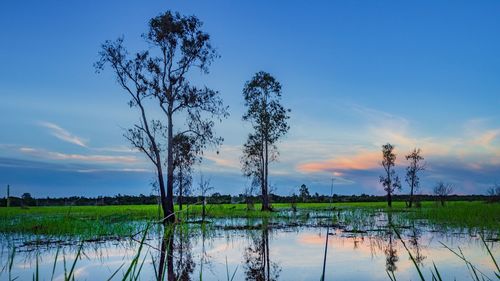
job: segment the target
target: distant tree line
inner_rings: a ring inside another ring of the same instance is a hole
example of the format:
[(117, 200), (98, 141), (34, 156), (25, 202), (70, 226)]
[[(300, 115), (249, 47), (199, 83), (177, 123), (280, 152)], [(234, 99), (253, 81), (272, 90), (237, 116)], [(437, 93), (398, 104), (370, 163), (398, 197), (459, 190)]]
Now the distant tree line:
[[(34, 198), (29, 193), (25, 193), (20, 197), (10, 196), (10, 207), (47, 206), (93, 206), (116, 205), (158, 205), (158, 195), (145, 195), (141, 194), (137, 196), (119, 194), (115, 196), (81, 197), (77, 196), (53, 198), (48, 197), (42, 198)], [(363, 194), (359, 195), (342, 195), (334, 194), (333, 197), (316, 193), (312, 195), (303, 196), (291, 195), (284, 196), (270, 193), (269, 196), (273, 203), (289, 203), (293, 202), (300, 203), (329, 203), (331, 198), (333, 203), (346, 202), (382, 202), (386, 201), (386, 196), (380, 196)], [(226, 195), (215, 192), (208, 196), (182, 196), (182, 202), (187, 206), (195, 204), (201, 205), (204, 200), (209, 204), (217, 204), (246, 203), (249, 199), (255, 201), (260, 200), (260, 195), (250, 196), (246, 194), (240, 194), (236, 196), (227, 194)], [(498, 197), (487, 195), (451, 195), (447, 197), (447, 201), (492, 201)], [(420, 195), (413, 195), (417, 201), (440, 201), (441, 197), (437, 195)], [(393, 195), (392, 202), (407, 202), (409, 199), (409, 195)], [(3, 207), (7, 206), (7, 198), (0, 198), (0, 206)], [(178, 202), (179, 197), (175, 197), (173, 201)]]

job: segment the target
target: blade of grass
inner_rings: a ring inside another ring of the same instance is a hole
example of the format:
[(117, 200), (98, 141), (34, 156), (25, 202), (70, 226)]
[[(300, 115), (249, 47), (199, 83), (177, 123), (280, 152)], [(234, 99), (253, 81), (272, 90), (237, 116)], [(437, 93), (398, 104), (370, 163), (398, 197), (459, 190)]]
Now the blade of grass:
[(489, 254), (498, 272), (497, 274), (496, 272), (497, 278), (498, 276), (500, 280), (500, 278), (498, 274), (499, 272), (500, 274), (500, 268), (496, 261), (496, 260), (493, 255), (482, 235), (479, 235), (487, 250), (487, 251)]
[[(433, 266), (436, 274), (437, 276), (437, 280), (442, 281), (442, 278), (434, 262), (433, 261)], [(434, 274), (433, 272), (433, 276), (434, 278)]]
[[(157, 279), (158, 279), (158, 270), (156, 264), (156, 262), (154, 258), (152, 253), (150, 252), (152, 266), (153, 266), (154, 273), (154, 277), (155, 275)], [(160, 280), (156, 280), (158, 281)]]
[(39, 255), (37, 252), (36, 256), (36, 260), (35, 273), (33, 273), (33, 281), (38, 281), (39, 279)]
[(114, 277), (120, 270), (124, 265), (125, 264), (121, 264), (119, 268), (118, 266), (118, 269), (106, 280), (108, 281), (112, 280)]
[(138, 269), (135, 277), (134, 280), (138, 280), (140, 273), (141, 272), (145, 261), (147, 257), (147, 253), (146, 253), (141, 263), (141, 264)]
[(9, 280), (13, 280), (12, 277), (12, 268), (14, 263), (15, 253), (15, 246), (13, 246), (11, 254), (9, 258), (9, 267), (8, 272), (9, 270), (8, 276), (9, 274)]
[[(473, 280), (480, 281), (480, 280), (475, 269), (470, 262), (466, 261), (466, 265), (469, 270), (469, 274), (470, 273)], [(459, 251), (465, 261), (465, 256), (462, 251), (460, 247), (458, 247)], [(484, 281), (484, 278), (483, 279)]]
[[(395, 281), (397, 280), (395, 276), (393, 271), (389, 272), (387, 269), (386, 272), (388, 276), (391, 281)], [(392, 273), (392, 277), (391, 275)]]
[(64, 275), (64, 279), (67, 280), (68, 280), (67, 275), (67, 269), (65, 255), (63, 251), (63, 259)]
[(136, 255), (132, 261), (130, 265), (122, 279), (123, 280), (127, 280), (127, 279), (131, 274), (131, 272), (133, 277), (133, 272), (135, 272), (135, 269), (137, 264), (143, 247), (150, 225), (148, 224), (145, 229), (144, 232), (143, 236), (140, 241), (139, 247)]
[(229, 277), (229, 269), (227, 259), (227, 255), (226, 258), (226, 268), (227, 280), (229, 281), (233, 281), (234, 278), (237, 270), (238, 268), (238, 266), (236, 266), (236, 268), (233, 273), (231, 277)]
[(392, 228), (395, 232), (397, 236), (402, 243), (402, 244), (408, 253), (412, 261), (418, 272), (419, 276), (422, 281), (425, 281), (425, 279), (418, 265), (418, 264), (408, 248), (405, 243), (400, 234), (394, 226), (391, 226)]
[(471, 266), (472, 267), (483, 276), (487, 278), (489, 280), (493, 280), (490, 278), (485, 274), (477, 268), (470, 262), (464, 257), (466, 256), (462, 256), (454, 250), (449, 247), (445, 244), (441, 242), (438, 242), (442, 245), (447, 249), (450, 251), (465, 262), (466, 264)]
[(76, 255), (75, 260), (74, 260), (70, 270), (66, 278), (66, 280), (69, 280), (74, 279), (74, 276), (73, 276), (76, 265), (77, 262), (81, 254), (83, 246), (83, 241), (80, 245)]
[(58, 247), (56, 251), (56, 252), (53, 265), (51, 276), (50, 280), (52, 281), (54, 278), (56, 266), (59, 253), (60, 249), (60, 247)]

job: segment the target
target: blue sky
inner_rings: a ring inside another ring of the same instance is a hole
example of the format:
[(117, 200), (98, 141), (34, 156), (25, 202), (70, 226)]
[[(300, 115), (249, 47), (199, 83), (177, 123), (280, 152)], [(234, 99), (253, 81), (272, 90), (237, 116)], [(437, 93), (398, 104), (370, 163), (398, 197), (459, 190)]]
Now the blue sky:
[(213, 65), (209, 75), (191, 74), (194, 82), (219, 90), (232, 115), (216, 129), (226, 139), (219, 155), (209, 151), (203, 163), (195, 168), (211, 178), (217, 192), (239, 194), (249, 182), (241, 176), (239, 161), (241, 149), (250, 128), (240, 120), (244, 110), (241, 91), (245, 82), (258, 70), (270, 71), (283, 85), (283, 103), (292, 110), (289, 135), (279, 144), (281, 159), (271, 167), (271, 183), (279, 194), (291, 194), (304, 182), (314, 192), (327, 193), (331, 176), (336, 178), (335, 192), (342, 194), (384, 194), (378, 181), (380, 146), (389, 141), (397, 147), (399, 173), (403, 177), (404, 155), (414, 147), (422, 147), (428, 170), (423, 175), (422, 192), (428, 192), (436, 181), (442, 180), (454, 183), (457, 193), (483, 193), (495, 182), (500, 182), (500, 33), (500, 1), (314, 1), (48, 1), (4, 1), (0, 6), (0, 98), (0, 189), (11, 183), (15, 195), (30, 191), (34, 196), (102, 195), (151, 193), (152, 169), (142, 155), (131, 150), (122, 135), (123, 129), (133, 124), (138, 116), (126, 106), (127, 99), (116, 83), (110, 70), (96, 75), (93, 65), (102, 42), (122, 36), (130, 52), (146, 48), (140, 36), (147, 29), (147, 20), (168, 9), (199, 17), (221, 56)]

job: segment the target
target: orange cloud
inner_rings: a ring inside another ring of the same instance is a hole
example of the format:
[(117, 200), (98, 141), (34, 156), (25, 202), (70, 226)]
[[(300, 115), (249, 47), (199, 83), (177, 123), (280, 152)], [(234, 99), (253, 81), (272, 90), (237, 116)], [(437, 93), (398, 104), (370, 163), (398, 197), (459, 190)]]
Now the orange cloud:
[(499, 136), (500, 136), (500, 129), (496, 129), (494, 130), (489, 130), (483, 133), (477, 137), (476, 138), (473, 142), (476, 144), (484, 146), (490, 146), (495, 139)]
[(297, 169), (301, 172), (331, 172), (347, 170), (366, 170), (378, 167), (381, 157), (381, 152), (377, 151), (363, 151), (351, 156), (342, 156), (328, 160), (305, 163), (297, 165)]

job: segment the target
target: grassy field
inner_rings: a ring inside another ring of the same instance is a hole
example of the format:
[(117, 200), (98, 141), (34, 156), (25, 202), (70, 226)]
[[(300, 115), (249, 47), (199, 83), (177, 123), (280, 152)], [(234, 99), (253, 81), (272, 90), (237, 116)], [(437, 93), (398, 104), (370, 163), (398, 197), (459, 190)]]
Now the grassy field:
[[(17, 233), (25, 233), (39, 235), (73, 235), (86, 238), (105, 236), (125, 236), (134, 233), (137, 227), (137, 222), (158, 220), (158, 205), (123, 205), (121, 206), (65, 206), (58, 207), (0, 208), (0, 233), (8, 234)], [(443, 226), (481, 230), (487, 230), (500, 233), (500, 204), (489, 204), (477, 201), (473, 202), (456, 201), (458, 202), (448, 202), (444, 208), (433, 202), (423, 202), (421, 208), (408, 209), (403, 202), (394, 202), (393, 208), (389, 209), (385, 202), (333, 203), (333, 207), (340, 211), (341, 216), (336, 219), (346, 223), (353, 223), (370, 220), (374, 212), (384, 212), (397, 213), (399, 219), (394, 223), (403, 224), (402, 220), (411, 221), (424, 220), (428, 223)], [(255, 204), (255, 210), (247, 210), (245, 204), (207, 205), (208, 218), (260, 218), (264, 217), (279, 220), (284, 220), (291, 215), (287, 212), (279, 212), (291, 210), (291, 204), (274, 204), (274, 207), (278, 212), (259, 212), (260, 206)], [(328, 203), (297, 203), (296, 208), (303, 215), (309, 212), (317, 212), (326, 211), (330, 208)], [(198, 219), (201, 213), (201, 206), (193, 205), (177, 214), (183, 218)]]

